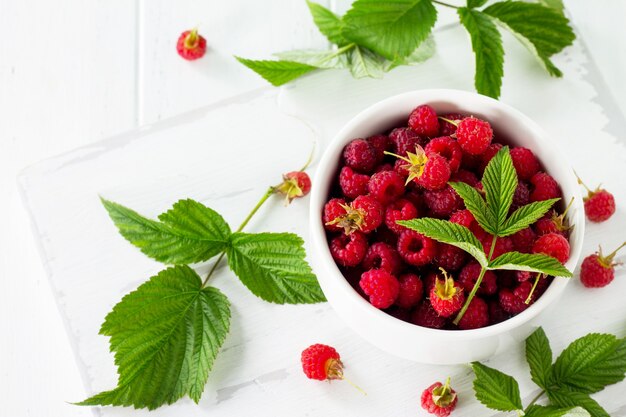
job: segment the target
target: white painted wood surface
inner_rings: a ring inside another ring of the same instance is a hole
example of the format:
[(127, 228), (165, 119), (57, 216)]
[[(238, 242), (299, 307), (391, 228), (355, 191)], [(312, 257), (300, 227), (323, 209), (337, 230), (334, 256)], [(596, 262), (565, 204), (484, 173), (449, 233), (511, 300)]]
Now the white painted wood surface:
[[(19, 169), (41, 159), (135, 127), (138, 121), (151, 122), (264, 85), (254, 74), (243, 72), (226, 59), (231, 52), (263, 57), (284, 47), (324, 45), (323, 37), (310, 33), (312, 27), (301, 2), (284, 2), (288, 17), (277, 17), (273, 24), (255, 26), (254, 2), (248, 2), (245, 14), (239, 2), (181, 3), (170, 7), (154, 2), (64, 0), (56, 2), (0, 0), (0, 144), (0, 179), (6, 198), (0, 210), (6, 224), (0, 244), (0, 267), (3, 286), (0, 297), (0, 416), (85, 416), (91, 411), (65, 403), (82, 398), (85, 392), (31, 236), (27, 219), (15, 187), (15, 176)], [(218, 400), (211, 381), (201, 410), (205, 413), (234, 413), (258, 400), (270, 401), (289, 388), (286, 401), (309, 401), (317, 407), (308, 414), (319, 415), (325, 401), (339, 409), (355, 396), (345, 385), (311, 385), (298, 379), (287, 379), (292, 387), (285, 387), (285, 373), (269, 373), (265, 378), (253, 379), (262, 373), (249, 351), (239, 358), (222, 354), (222, 370), (211, 377), (222, 382), (222, 407), (209, 404)], [(624, 3), (599, 1), (594, 21), (587, 18), (588, 2), (568, 2), (586, 42), (612, 92), (624, 91), (619, 77), (626, 66), (622, 51), (614, 40), (623, 38)], [(374, 375), (363, 373), (369, 352), (358, 338), (334, 324), (325, 330), (326, 340), (344, 347), (343, 354), (353, 358), (353, 378), (367, 382), (370, 398), (363, 402), (363, 409), (374, 410), (380, 399), (369, 386), (369, 381), (384, 380), (390, 372), (398, 374), (398, 381), (413, 381), (415, 368), (410, 364), (384, 361)], [(181, 29), (197, 24), (210, 28), (217, 27), (216, 56), (207, 58), (213, 65), (180, 62), (173, 52), (173, 40)], [(338, 80), (326, 75), (311, 77), (280, 93), (281, 109), (292, 111), (318, 105), (307, 92)], [(587, 332), (602, 317), (599, 310), (590, 315), (594, 321), (571, 322), (550, 328), (557, 351), (573, 337)], [(592, 181), (601, 180), (614, 187), (620, 184), (607, 182), (612, 167), (598, 163), (605, 155), (597, 155), (578, 169)], [(392, 402), (409, 415), (414, 415), (416, 394), (410, 385), (393, 383), (398, 390)], [(588, 237), (589, 251), (595, 242), (617, 243), (606, 238), (608, 231), (616, 228), (614, 224), (592, 228)], [(601, 132), (602, 120), (594, 118), (594, 123), (585, 123), (588, 135), (610, 145), (612, 139)], [(232, 36), (223, 35), (228, 29), (226, 16), (234, 16), (251, 23)], [(283, 363), (294, 352), (286, 351), (279, 355), (288, 375), (297, 378), (297, 365)], [(122, 252), (138, 267), (146, 267), (145, 261), (125, 245)], [(583, 87), (580, 99), (595, 100), (593, 87)], [(288, 409), (288, 403), (273, 415), (295, 415), (299, 409)], [(528, 112), (514, 95), (505, 95), (504, 99)], [(277, 341), (271, 337), (257, 341), (269, 350)], [(588, 293), (578, 292), (572, 302), (587, 303)], [(423, 371), (427, 379), (443, 372), (439, 367)], [(136, 415), (128, 410), (110, 410), (108, 415)], [(507, 367), (517, 374), (522, 363), (515, 360)], [(112, 378), (114, 370), (110, 365), (97, 368)], [(295, 326), (292, 333), (303, 338), (298, 347), (309, 342)], [(135, 186), (150, 194), (157, 190), (135, 182)], [(576, 124), (571, 132), (563, 129), (563, 137), (579, 134)], [(204, 199), (214, 205), (227, 204), (227, 200)], [(624, 93), (613, 97), (625, 108)], [(293, 309), (294, 316), (306, 315), (307, 309)], [(246, 301), (246, 293), (233, 292), (233, 296)], [(447, 62), (440, 45), (439, 64)], [(616, 386), (601, 397), (618, 394)], [(327, 317), (333, 313), (324, 308), (319, 317)], [(247, 192), (245, 202), (255, 198), (252, 191)], [(620, 331), (618, 323), (604, 330)], [(611, 155), (623, 154), (623, 149), (615, 148)], [(106, 235), (94, 234), (96, 244)], [(298, 217), (297, 210), (290, 211), (294, 222)], [(270, 219), (258, 225), (273, 227)], [(451, 74), (459, 75), (458, 68), (449, 68)], [(232, 337), (242, 328), (233, 327)], [(467, 388), (468, 376), (460, 382)], [(236, 370), (224, 371), (232, 363)], [(506, 86), (517, 82), (509, 77)], [(582, 310), (577, 317), (590, 316)], [(121, 194), (132, 191), (115, 188)], [(272, 358), (267, 367), (277, 365)], [(245, 403), (241, 395), (251, 395)], [(156, 212), (161, 208), (145, 205)], [(612, 409), (620, 406), (618, 397)], [(601, 110), (593, 105), (594, 115)], [(459, 85), (468, 80), (458, 78)]]

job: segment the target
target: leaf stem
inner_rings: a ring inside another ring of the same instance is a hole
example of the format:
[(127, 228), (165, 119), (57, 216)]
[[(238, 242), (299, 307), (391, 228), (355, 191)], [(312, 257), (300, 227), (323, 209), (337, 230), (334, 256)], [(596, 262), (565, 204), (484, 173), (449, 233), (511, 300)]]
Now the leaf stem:
[(525, 304), (530, 304), (532, 297), (540, 279), (541, 279), (542, 274), (541, 273), (537, 273), (534, 283), (532, 287), (526, 300), (525, 299)]
[(317, 66), (335, 57), (340, 55), (349, 50), (355, 47), (356, 45), (355, 43), (351, 43), (349, 44), (344, 46), (338, 49), (333, 53), (317, 61), (313, 64), (313, 66)]
[(527, 412), (529, 408), (533, 405), (545, 394), (545, 390), (541, 390), (537, 396), (530, 402), (524, 411)]
[(431, 0), (433, 4), (434, 3), (439, 4), (439, 5), (451, 8), (458, 9), (460, 8), (457, 6), (452, 5), (447, 3), (436, 0)]

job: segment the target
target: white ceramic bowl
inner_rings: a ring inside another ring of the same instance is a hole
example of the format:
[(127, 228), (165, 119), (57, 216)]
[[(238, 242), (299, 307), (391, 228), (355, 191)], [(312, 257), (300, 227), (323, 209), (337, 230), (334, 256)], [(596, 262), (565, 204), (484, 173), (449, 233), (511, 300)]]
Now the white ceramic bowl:
[(582, 200), (573, 170), (554, 146), (549, 136), (533, 121), (515, 109), (491, 98), (466, 91), (435, 89), (413, 91), (391, 97), (375, 104), (359, 113), (343, 127), (328, 146), (319, 164), (311, 195), (311, 214), (310, 221), (313, 265), (321, 286), (330, 304), (347, 325), (369, 342), (392, 354), (418, 362), (434, 364), (451, 364), (482, 360), (497, 354), (524, 340), (533, 330), (545, 309), (555, 304), (569, 282), (568, 278), (557, 277), (538, 301), (517, 316), (498, 324), (474, 330), (441, 330), (420, 327), (397, 319), (373, 307), (354, 290), (343, 276), (331, 256), (321, 218), (324, 205), (328, 197), (330, 187), (338, 171), (342, 149), (352, 139), (384, 132), (395, 126), (405, 125), (409, 114), (417, 105), (430, 104), (439, 114), (455, 112), (470, 114), (484, 118), (491, 123), (495, 131), (507, 137), (511, 144), (530, 148), (537, 156), (550, 174), (560, 183), (566, 202), (574, 195), (575, 200), (568, 213), (569, 221), (575, 225), (570, 237), (571, 255), (565, 266), (573, 272), (580, 256), (585, 226)]

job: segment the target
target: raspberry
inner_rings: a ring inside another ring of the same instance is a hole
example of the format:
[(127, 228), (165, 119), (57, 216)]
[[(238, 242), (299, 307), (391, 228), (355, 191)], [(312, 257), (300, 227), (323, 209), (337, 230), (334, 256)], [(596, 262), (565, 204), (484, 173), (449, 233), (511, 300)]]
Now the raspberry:
[(418, 217), (418, 211), (415, 206), (409, 200), (403, 199), (399, 199), (387, 206), (385, 214), (385, 225), (391, 230), (396, 233), (400, 233), (406, 228), (396, 223), (399, 220), (410, 220)]
[(510, 318), (510, 315), (505, 311), (497, 300), (490, 300), (488, 304), (490, 324), (496, 324), (506, 320)]
[(532, 288), (532, 284), (530, 281), (526, 281), (519, 284), (519, 286), (513, 290), (505, 288), (501, 289), (499, 293), (499, 299), (500, 305), (504, 311), (510, 314), (518, 314), (527, 309), (532, 302), (528, 304), (524, 303)]
[(363, 273), (359, 284), (362, 289), (369, 298), (370, 303), (376, 308), (383, 309), (390, 307), (395, 301), (399, 294), (400, 286), (397, 278), (388, 272), (381, 269), (373, 269)]
[(446, 121), (446, 120), (450, 120), (457, 123), (465, 117), (458, 113), (452, 113), (441, 116), (440, 122), (440, 136), (450, 136), (456, 133), (457, 128), (456, 125)]
[(559, 234), (555, 233), (549, 233), (538, 238), (535, 242), (532, 249), (532, 253), (541, 253), (552, 257), (556, 259), (561, 263), (564, 263), (568, 260), (570, 252), (570, 245), (566, 238)]
[(339, 184), (343, 194), (349, 199), (353, 199), (361, 195), (367, 194), (368, 190), (367, 186), (370, 179), (368, 175), (358, 173), (348, 166), (344, 166), (341, 170), (339, 176)]
[(458, 324), (458, 327), (463, 330), (475, 329), (487, 326), (490, 320), (489, 315), (489, 308), (486, 302), (482, 299), (478, 297), (474, 297), (468, 307)]
[(518, 182), (517, 186), (514, 193), (511, 208), (512, 211), (518, 208), (529, 204), (530, 200), (530, 191), (527, 185), (523, 182)]
[(445, 270), (441, 269), (441, 270), (444, 275), (444, 279), (437, 279), (434, 286), (430, 292), (430, 300), (434, 310), (442, 317), (449, 317), (460, 310), (465, 300), (465, 295), (462, 288), (450, 277), (447, 274)]
[(350, 267), (356, 266), (361, 263), (367, 251), (368, 247), (367, 239), (364, 234), (358, 232), (354, 232), (349, 235), (342, 234), (330, 240), (330, 251), (333, 258), (337, 263), (343, 266)]
[(462, 156), (462, 151), (457, 141), (447, 136), (433, 138), (426, 146), (425, 149), (426, 154), (437, 153), (446, 159), (452, 173), (457, 172), (461, 164)]
[[(355, 231), (358, 230), (364, 233), (368, 233), (376, 229), (382, 222), (384, 217), (383, 206), (375, 199), (368, 195), (360, 195), (349, 205), (334, 203), (332, 208), (333, 212), (326, 216), (326, 209), (324, 218), (327, 226), (337, 226), (341, 229), (343, 229), (346, 234), (350, 234)], [(341, 215), (336, 216), (335, 209), (335, 204), (340, 204), (344, 211)], [(336, 200), (332, 199), (327, 205)], [(325, 220), (330, 218), (330, 222)], [(335, 214), (334, 218), (330, 217)]]
[(384, 205), (389, 204), (405, 193), (404, 182), (401, 176), (394, 171), (382, 171), (384, 172), (375, 173), (371, 178), (368, 184), (368, 189), (371, 196), (375, 198)]
[(479, 181), (475, 174), (473, 172), (463, 169), (461, 169), (452, 176), (451, 181), (456, 182), (462, 182), (467, 184), (471, 186), (471, 187), (475, 187)]
[(343, 366), (338, 352), (333, 347), (322, 344), (314, 344), (302, 351), (301, 358), (302, 368), (307, 378), (321, 381), (326, 380), (343, 379)]
[(480, 161), (479, 172), (483, 172), (488, 164), (495, 155), (499, 152), (503, 145), (499, 143), (491, 143), (485, 150), (484, 152), (479, 155)]
[(437, 254), (435, 259), (436, 264), (445, 269), (451, 271), (456, 271), (462, 267), (466, 260), (466, 254), (463, 250), (451, 245), (445, 244), (439, 244)]
[(449, 377), (444, 385), (439, 382), (434, 383), (422, 392), (421, 399), (421, 405), (424, 410), (439, 417), (445, 417), (449, 416), (456, 406), (458, 399), (456, 392), (449, 385), (450, 381)]
[(396, 249), (385, 243), (381, 242), (376, 242), (369, 247), (362, 262), (363, 268), (367, 270), (374, 269), (381, 269), (395, 275), (401, 271), (403, 267), (402, 261)]
[(390, 140), (392, 141), (393, 147), (395, 153), (401, 155), (406, 155), (407, 152), (413, 152), (417, 146), (425, 146), (426, 141), (419, 136), (419, 135), (409, 128), (397, 128), (392, 130), (389, 136)]
[(437, 245), (435, 241), (412, 230), (406, 229), (399, 236), (397, 245), (397, 249), (404, 261), (415, 266), (422, 266), (431, 262), (437, 254)]
[[(509, 237), (499, 237), (496, 239), (496, 243), (491, 259), (494, 259), (507, 252), (510, 252), (514, 250), (514, 245), (512, 239)], [(493, 240), (493, 236), (489, 234), (485, 234), (484, 236), (477, 238), (481, 241), (484, 250), (486, 254), (490, 254), (491, 247)]]
[(394, 170), (403, 177), (408, 177), (406, 182), (407, 184), (412, 180), (417, 184), (426, 189), (433, 190), (444, 188), (451, 175), (450, 167), (445, 158), (438, 154), (434, 153), (427, 155), (422, 147), (418, 146), (413, 152), (407, 152), (406, 157), (399, 154), (391, 154), (398, 158)]
[(354, 139), (345, 146), (343, 153), (343, 157), (346, 165), (357, 171), (364, 173), (368, 173), (372, 171), (377, 162), (377, 156), (375, 148), (370, 143), (364, 139)]
[(276, 191), (285, 195), (287, 205), (295, 198), (300, 198), (305, 196), (311, 191), (311, 180), (307, 173), (300, 171), (292, 171), (294, 172), (289, 172), (283, 175), (283, 182), (275, 188)]
[(480, 155), (472, 155), (464, 151), (463, 154), (461, 164), (461, 168), (474, 172), (478, 172), (481, 161)]
[(372, 147), (375, 151), (376, 161), (377, 164), (383, 161), (385, 156), (384, 152), (392, 149), (393, 144), (389, 137), (385, 135), (379, 134), (380, 135), (375, 135), (368, 138), (367, 140)]
[(428, 105), (421, 105), (414, 109), (411, 113), (408, 120), (408, 124), (411, 129), (420, 135), (431, 137), (436, 136), (439, 132), (439, 119), (434, 109)]
[(523, 253), (532, 253), (532, 248), (537, 237), (536, 233), (535, 233), (531, 227), (526, 228), (521, 230), (510, 236), (513, 242), (514, 250)]
[(449, 218), (454, 212), (463, 208), (463, 201), (453, 188), (448, 185), (446, 187), (440, 190), (426, 190), (423, 195), (425, 203), (433, 217), (444, 218), (444, 217)]
[(395, 302), (397, 306), (408, 309), (417, 305), (422, 298), (423, 294), (423, 283), (417, 275), (412, 273), (406, 273), (398, 277), (398, 279), (400, 286), (399, 294)]
[(529, 280), (533, 277), (533, 273), (526, 271), (515, 271), (515, 276), (518, 282), (524, 282)]
[(439, 316), (430, 303), (426, 299), (415, 309), (411, 317), (411, 322), (416, 325), (423, 327), (431, 328), (440, 329), (444, 327), (446, 323), (446, 318)]
[(334, 220), (346, 214), (346, 201), (341, 198), (333, 198), (326, 203), (324, 207), (323, 214), (323, 221), (326, 229), (330, 231), (338, 231), (342, 230), (342, 227), (335, 223), (333, 223)]
[(604, 189), (598, 187), (593, 191), (588, 188), (579, 177), (578, 179), (578, 183), (584, 186), (588, 193), (586, 197), (583, 197), (585, 213), (588, 219), (593, 222), (602, 222), (607, 220), (614, 214), (616, 207), (614, 197), (611, 193)]
[(534, 228), (538, 235), (542, 235), (550, 233), (557, 233), (567, 237), (571, 227), (566, 216), (574, 200), (573, 196), (563, 213), (559, 214), (554, 210), (552, 210), (534, 224)]
[(510, 151), (512, 162), (517, 173), (518, 179), (528, 181), (540, 170), (540, 166), (539, 162), (531, 150), (523, 147), (513, 147)]
[(530, 181), (533, 187), (530, 196), (530, 201), (533, 202), (546, 200), (554, 198), (560, 198), (561, 194), (560, 188), (557, 182), (549, 175), (544, 172), (540, 172), (531, 177)]
[(581, 282), (585, 287), (592, 288), (596, 288), (605, 287), (614, 280), (614, 267), (619, 264), (613, 261), (615, 256), (620, 249), (626, 246), (626, 241), (623, 244), (607, 256), (602, 256), (602, 249), (595, 253), (586, 257), (581, 266), (580, 278)]
[(424, 284), (425, 292), (426, 294), (430, 294), (431, 291), (434, 287), (436, 282), (439, 278), (439, 274), (435, 271), (430, 271), (426, 276), (424, 280)]
[(468, 228), (469, 228), (475, 223), (475, 219), (472, 213), (469, 210), (465, 209), (457, 211), (451, 215), (449, 221), (453, 223), (459, 224)]
[[(457, 281), (466, 292), (471, 292), (476, 282), (481, 271), (481, 265), (473, 260), (466, 264), (459, 274)], [(494, 295), (497, 291), (497, 276), (493, 271), (487, 270), (484, 275), (477, 293), (484, 295)]]
[(179, 55), (186, 60), (195, 60), (200, 58), (206, 53), (206, 40), (203, 36), (199, 35), (197, 29), (194, 29), (189, 31), (185, 31), (178, 37), (176, 48)]
[(483, 153), (491, 143), (493, 136), (493, 131), (489, 123), (483, 120), (472, 117), (466, 117), (458, 123), (456, 133), (457, 139), (463, 151), (473, 155), (477, 155)]
[(398, 173), (403, 179), (406, 179), (410, 174), (409, 170), (407, 169), (409, 166), (405, 161), (401, 159), (397, 159), (394, 164), (394, 172)]

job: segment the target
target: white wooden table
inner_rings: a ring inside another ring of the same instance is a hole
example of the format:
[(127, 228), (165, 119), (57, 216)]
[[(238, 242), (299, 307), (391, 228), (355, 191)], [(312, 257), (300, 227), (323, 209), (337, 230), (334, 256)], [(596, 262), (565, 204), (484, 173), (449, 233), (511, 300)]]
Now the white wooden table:
[[(0, 416), (92, 416), (90, 409), (70, 405), (65, 402), (84, 398), (85, 392), (43, 268), (14, 181), (19, 170), (42, 159), (148, 123), (265, 86), (263, 81), (230, 58), (234, 54), (249, 57), (267, 56), (271, 52), (298, 47), (324, 47), (326, 43), (314, 28), (303, 1), (243, 2), (177, 2), (129, 0), (86, 1), (68, 0), (53, 2), (0, 0), (0, 189), (5, 190), (5, 197), (0, 209), (4, 224), (0, 241), (0, 275), (3, 284), (0, 295)], [(607, 0), (597, 1), (591, 10), (587, 1), (566, 1), (573, 20), (621, 111), (626, 113), (626, 85), (621, 81), (626, 65), (626, 49), (615, 40), (626, 38), (626, 30), (621, 22), (626, 14), (626, 4)], [(173, 46), (179, 31), (198, 24), (213, 50), (204, 59), (193, 63), (184, 62), (176, 56)]]

